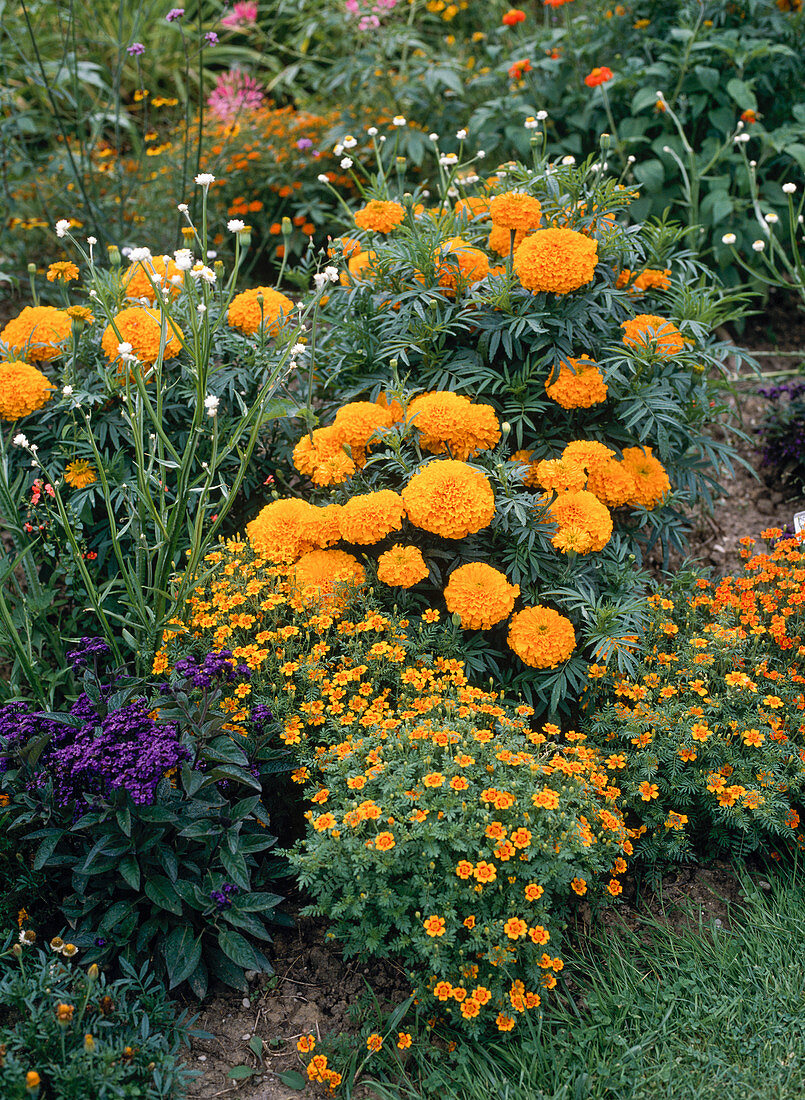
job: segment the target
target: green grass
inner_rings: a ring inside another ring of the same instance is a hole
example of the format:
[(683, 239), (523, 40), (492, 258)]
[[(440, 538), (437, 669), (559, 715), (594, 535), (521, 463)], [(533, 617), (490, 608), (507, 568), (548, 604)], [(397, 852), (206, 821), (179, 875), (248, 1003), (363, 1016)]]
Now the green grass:
[(462, 1043), (453, 1057), (430, 1050), (408, 1063), (406, 1080), (370, 1086), (380, 1100), (633, 1100), (800, 1100), (805, 1096), (805, 885), (777, 869), (769, 894), (761, 891), (746, 877), (741, 880), (746, 903), (730, 912), (730, 930), (707, 923), (691, 931), (676, 931), (661, 922), (645, 920), (638, 936), (624, 929), (598, 935), (581, 950), (566, 953), (566, 975), (572, 979), (574, 996), (553, 1005), (528, 1036), (501, 1040), (491, 1045)]

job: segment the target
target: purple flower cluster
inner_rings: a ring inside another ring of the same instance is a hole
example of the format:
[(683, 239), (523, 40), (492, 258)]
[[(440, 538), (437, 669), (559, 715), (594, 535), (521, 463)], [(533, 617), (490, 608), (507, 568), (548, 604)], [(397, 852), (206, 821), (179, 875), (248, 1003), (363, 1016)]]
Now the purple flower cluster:
[(762, 460), (764, 464), (772, 467), (781, 473), (787, 470), (805, 476), (805, 381), (797, 380), (763, 388), (759, 392), (770, 401), (770, 407), (760, 431), (763, 438)]
[(127, 49), (127, 53), (131, 56), (142, 56), (145, 52), (145, 48), (144, 44), (137, 42), (133, 42)]
[(232, 883), (223, 883), (221, 891), (215, 890), (211, 891), (210, 896), (211, 900), (214, 901), (218, 910), (222, 910), (231, 907), (233, 897), (239, 893), (239, 889), (237, 885)]
[(251, 670), (247, 664), (232, 665), (233, 653), (227, 649), (209, 652), (201, 661), (192, 656), (180, 659), (173, 665), (176, 677), (190, 682), (194, 687), (207, 688), (213, 685), (216, 681), (227, 682), (248, 680), (251, 676)]
[(166, 14), (166, 21), (170, 23), (179, 20), (183, 17), (185, 9), (181, 8), (173, 8)]
[(33, 739), (46, 735), (56, 736), (64, 727), (42, 715), (31, 711), (27, 703), (20, 702), (11, 702), (0, 707), (0, 772), (8, 771), (8, 761), (4, 754), (24, 745)]
[(134, 701), (109, 713), (101, 719), (98, 715), (73, 732), (68, 744), (63, 736), (61, 746), (55, 748), (49, 756), (48, 765), (54, 781), (54, 792), (57, 803), (62, 806), (99, 796), (106, 797), (118, 790), (125, 790), (136, 804), (153, 804), (157, 787), (167, 771), (192, 758), (189, 750), (181, 744), (178, 724), (158, 725), (142, 701)]
[(68, 651), (66, 655), (67, 659), (76, 670), (85, 667), (92, 661), (94, 662), (108, 655), (110, 651), (108, 644), (103, 639), (96, 637), (86, 636), (79, 639), (79, 649)]

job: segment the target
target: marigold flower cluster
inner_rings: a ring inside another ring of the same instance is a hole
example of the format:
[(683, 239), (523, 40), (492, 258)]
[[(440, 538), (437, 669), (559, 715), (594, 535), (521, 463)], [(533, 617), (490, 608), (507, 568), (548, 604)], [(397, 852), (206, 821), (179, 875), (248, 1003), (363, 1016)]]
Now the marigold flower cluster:
[(461, 237), (451, 237), (437, 248), (434, 254), (436, 280), (446, 293), (454, 295), (460, 287), (480, 281), (488, 275), (490, 270), (489, 260), (483, 251), (474, 247)]
[(422, 449), (434, 454), (448, 453), (452, 458), (464, 461), (473, 457), (481, 451), (492, 449), (500, 441), (501, 435), (499, 421), (492, 406), (473, 402), (466, 396), (450, 391), (439, 391), (415, 397), (408, 405), (406, 418), (419, 432), (419, 442)]
[(589, 733), (601, 746), (611, 746), (612, 758), (620, 761), (623, 801), (642, 823), (638, 833), (639, 849), (652, 857), (665, 853), (676, 856), (690, 850), (696, 834), (710, 836), (721, 849), (741, 854), (755, 849), (770, 853), (780, 847), (805, 848), (805, 833), (798, 827), (805, 800), (805, 674), (805, 554), (801, 537), (784, 539), (779, 528), (762, 533), (772, 546), (767, 552), (754, 552), (755, 539), (743, 539), (743, 571), (715, 582), (701, 578), (682, 592), (660, 590), (650, 598), (654, 616), (645, 639), (646, 653), (636, 673), (628, 677), (603, 664), (590, 667)]
[(354, 214), (355, 225), (359, 228), (371, 232), (375, 232), (387, 235), (402, 221), (405, 215), (405, 209), (400, 203), (392, 201), (372, 200)]
[(56, 386), (37, 368), (29, 363), (18, 360), (0, 362), (0, 419), (7, 421), (14, 421), (40, 410), (51, 398)]
[(665, 318), (656, 315), (640, 314), (622, 323), (624, 332), (623, 343), (628, 347), (639, 349), (655, 349), (658, 356), (665, 359), (671, 358), (685, 349), (686, 341), (676, 326)]
[[(300, 601), (293, 566), (273, 565), (243, 542), (233, 541), (208, 556), (206, 577), (189, 599), (186, 637), (207, 648), (225, 646), (253, 671), (245, 694), (235, 682), (224, 704), (234, 733), (248, 720), (250, 706), (268, 704), (279, 724), (280, 740), (299, 755), (294, 779), (305, 786), (310, 805), (307, 840), (290, 857), (318, 902), (328, 912), (347, 954), (366, 951), (366, 927), (376, 927), (408, 969), (419, 1001), (470, 1032), (489, 1022), (507, 1032), (538, 1007), (564, 965), (558, 952), (560, 920), (577, 898), (590, 891), (609, 892), (632, 849), (604, 766), (582, 740), (557, 750), (558, 727), (529, 728), (530, 707), (507, 708), (497, 693), (471, 686), (460, 660), (423, 658), (416, 626), (374, 609), (366, 596), (355, 591), (338, 605)], [(167, 637), (155, 667), (164, 672), (187, 641)], [(381, 898), (406, 898), (404, 922)], [(422, 851), (436, 853), (430, 865), (422, 861)]]
[(294, 308), (292, 300), (271, 287), (260, 286), (241, 292), (233, 298), (227, 313), (228, 324), (245, 335), (252, 335), (261, 330), (273, 337), (288, 320)]
[(28, 306), (23, 309), (17, 317), (10, 319), (0, 333), (0, 344), (7, 348), (9, 356), (36, 362), (56, 359), (63, 354), (63, 346), (70, 336), (73, 322), (67, 312), (50, 306)]
[(598, 241), (574, 230), (563, 228), (550, 228), (541, 230), (526, 237), (515, 251), (513, 259), (514, 271), (524, 287), (533, 293), (548, 292), (568, 294), (592, 282), (598, 260)]
[(165, 330), (165, 342), (162, 358), (166, 361), (178, 355), (183, 345), (184, 335), (175, 322), (165, 321), (159, 309), (143, 307), (129, 307), (118, 312), (111, 323), (104, 330), (101, 341), (102, 350), (110, 363), (118, 362), (119, 371), (123, 371), (119, 348), (121, 343), (131, 344), (131, 352), (142, 365), (152, 366), (159, 357), (163, 334), (163, 325)]
[(587, 408), (606, 400), (607, 388), (598, 365), (587, 356), (583, 355), (579, 358), (570, 358), (560, 363), (545, 383), (546, 394), (564, 409)]

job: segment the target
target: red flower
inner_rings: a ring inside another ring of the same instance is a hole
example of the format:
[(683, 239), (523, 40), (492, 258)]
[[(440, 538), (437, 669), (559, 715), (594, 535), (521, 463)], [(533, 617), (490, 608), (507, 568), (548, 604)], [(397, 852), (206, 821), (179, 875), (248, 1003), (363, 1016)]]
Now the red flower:
[(513, 26), (525, 21), (526, 17), (526, 13), (520, 9), (512, 8), (503, 15), (502, 19), (502, 23), (507, 26)]
[(609, 82), (613, 77), (613, 73), (607, 66), (594, 68), (585, 78), (585, 84), (589, 87), (595, 87)]
[(757, 115), (755, 111), (751, 109), (747, 109), (742, 112), (740, 117), (743, 122), (750, 125), (755, 123), (757, 120)]
[(522, 59), (512, 64), (508, 71), (509, 78), (514, 81), (520, 80), (525, 73), (532, 71), (532, 67), (529, 59)]

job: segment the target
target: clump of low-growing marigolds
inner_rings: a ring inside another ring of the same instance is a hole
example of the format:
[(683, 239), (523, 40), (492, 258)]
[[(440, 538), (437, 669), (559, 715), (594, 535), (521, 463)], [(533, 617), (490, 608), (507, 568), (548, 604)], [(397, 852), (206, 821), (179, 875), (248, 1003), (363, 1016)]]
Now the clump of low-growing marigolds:
[[(557, 727), (530, 728), (531, 706), (508, 706), (498, 693), (471, 686), (459, 659), (431, 655), (442, 626), (381, 612), (352, 562), (327, 577), (300, 572), (300, 562), (276, 565), (242, 542), (231, 542), (208, 558), (212, 575), (197, 587), (188, 609), (188, 632), (203, 645), (224, 644), (253, 670), (245, 689), (251, 701), (270, 705), (280, 724), (280, 740), (299, 754), (294, 779), (304, 785), (310, 804), (306, 837), (288, 855), (301, 883), (316, 899), (311, 911), (327, 915), (347, 954), (398, 955), (408, 969), (419, 1001), (472, 1031), (490, 1025), (507, 1032), (556, 984), (561, 934), (572, 904), (584, 895), (617, 894), (631, 848), (608, 772), (580, 735), (559, 749)], [(243, 693), (235, 686), (228, 704), (234, 723), (245, 718)], [(169, 661), (179, 642), (170, 638), (161, 659)]]
[(654, 859), (717, 849), (737, 854), (805, 846), (801, 818), (805, 810), (805, 553), (801, 537), (783, 539), (778, 528), (761, 533), (771, 543), (767, 552), (755, 550), (755, 539), (743, 538), (742, 573), (713, 582), (701, 577), (685, 577), (651, 597), (653, 616), (639, 670), (628, 677), (602, 665), (592, 667), (585, 725), (611, 765), (618, 767), (623, 806), (635, 817), (638, 854)]

